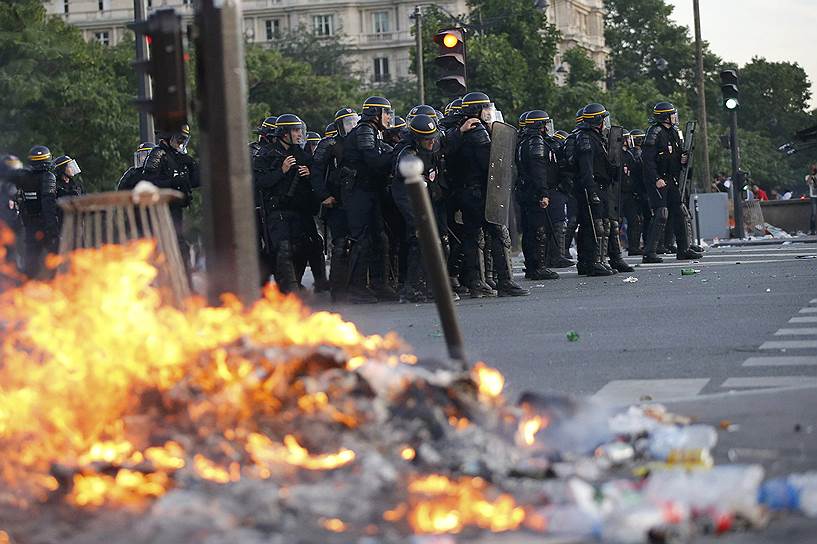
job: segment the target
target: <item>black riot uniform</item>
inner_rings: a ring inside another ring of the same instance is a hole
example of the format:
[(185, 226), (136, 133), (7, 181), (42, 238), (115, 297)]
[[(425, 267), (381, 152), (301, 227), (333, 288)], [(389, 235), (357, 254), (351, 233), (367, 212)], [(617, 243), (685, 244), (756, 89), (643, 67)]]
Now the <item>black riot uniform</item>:
[(183, 210), (190, 205), (193, 189), (200, 187), (199, 167), (198, 162), (187, 154), (187, 146), (189, 142), (189, 128), (185, 123), (178, 132), (160, 133), (160, 142), (150, 151), (143, 167), (143, 178), (160, 188), (179, 190), (184, 196), (181, 202), (170, 203), (169, 209), (176, 230), (177, 238), (181, 254), (188, 276), (190, 272), (190, 247), (183, 234)]
[(351, 242), (346, 212), (343, 206), (340, 167), (343, 157), (344, 139), (357, 124), (360, 116), (350, 108), (342, 108), (336, 112), (334, 122), (326, 127), (326, 137), (318, 143), (314, 153), (310, 179), (311, 186), (317, 201), (321, 203), (320, 215), (331, 236), (332, 244), (330, 263), (329, 288), (333, 300), (337, 301), (343, 298), (349, 276), (349, 256), (351, 248)]
[(30, 151), (28, 157), (28, 166), (16, 177), (18, 203), (23, 230), (23, 272), (30, 278), (40, 278), (45, 276), (44, 261), (47, 253), (56, 253), (59, 245), (59, 222), (56, 202), (57, 192), (55, 175), (50, 172), (52, 155), (46, 146), (35, 146)]
[(22, 172), (22, 162), (15, 155), (1, 155), (0, 160), (0, 228), (8, 228), (16, 239), (5, 247), (5, 261), (14, 269), (17, 263), (17, 247), (21, 226), (17, 198), (17, 178)]
[(665, 226), (669, 220), (676, 237), (678, 259), (700, 259), (702, 255), (690, 249), (686, 221), (681, 206), (681, 195), (678, 183), (682, 167), (682, 141), (677, 129), (678, 118), (677, 112), (672, 104), (660, 101), (654, 108), (650, 126), (645, 137), (642, 154), (643, 164), (643, 180), (647, 197), (653, 214), (647, 238), (643, 261), (647, 263), (662, 262), (661, 258), (657, 256), (657, 247), (662, 237)]
[(151, 142), (144, 142), (139, 144), (134, 154), (134, 164), (125, 171), (116, 186), (116, 190), (122, 191), (127, 190), (132, 190), (138, 182), (143, 179), (143, 166), (150, 152), (156, 145)]
[[(553, 236), (550, 212), (550, 199), (559, 181), (558, 146), (548, 138), (548, 130), (552, 131), (552, 123), (545, 112), (541, 110), (531, 110), (524, 118), (517, 145), (516, 156), (518, 179), (515, 189), (517, 200), (520, 206), (522, 231), (522, 247), (525, 260), (525, 272), (526, 278), (535, 280), (558, 279), (559, 275), (547, 268), (548, 251), (558, 251), (561, 257), (561, 249), (551, 242)], [(564, 211), (559, 215), (564, 222)]]
[(269, 158), (275, 139), (275, 133), (278, 116), (269, 116), (262, 120), (254, 132), (258, 135), (257, 141), (250, 142), (249, 146), (253, 179), (253, 191), (257, 232), (257, 244), (259, 268), (259, 275), (262, 287), (268, 282), (274, 272), (275, 258), (270, 246), (262, 192), (257, 181), (258, 176), (266, 175), (266, 171), (269, 166)]
[[(634, 268), (624, 261), (621, 244), (621, 213), (612, 203), (609, 207), (609, 231), (607, 241), (608, 266), (617, 272), (633, 272)], [(613, 183), (610, 187), (610, 199), (617, 199), (616, 203), (621, 205), (625, 188), (628, 184), (628, 175), (626, 171), (625, 164), (629, 155), (627, 148), (627, 139), (629, 132), (623, 131), (624, 140), (621, 144), (621, 168), (614, 168)], [(608, 137), (608, 147), (613, 144), (612, 139)]]
[(295, 114), (283, 114), (278, 117), (274, 143), (261, 147), (253, 162), (255, 188), (259, 195), (263, 209), (264, 240), (268, 245), (268, 253), (274, 262), (273, 274), (279, 290), (285, 293), (297, 291), (299, 287), (295, 266), (297, 252), (307, 250), (310, 243), (309, 236), (314, 227), (313, 215), (317, 210), (316, 201), (309, 182), (311, 158), (300, 146), (304, 136), (303, 123)]
[(383, 218), (381, 196), (389, 178), (393, 155), (393, 148), (381, 139), (382, 131), (392, 126), (393, 113), (390, 102), (386, 98), (372, 96), (366, 99), (363, 106), (361, 120), (343, 141), (343, 156), (341, 166), (342, 195), (350, 232), (351, 243), (347, 297), (353, 303), (368, 303), (380, 300), (399, 300), (398, 294), (389, 284), (390, 272), (388, 240)]
[(624, 177), (622, 185), (622, 212), (627, 222), (628, 255), (642, 255), (641, 240), (644, 223), (644, 205), (645, 195), (643, 179), (641, 152), (641, 146), (644, 136), (644, 132), (638, 129), (632, 129), (625, 140), (627, 147), (623, 156), (624, 166)]
[(579, 237), (581, 241), (578, 245), (579, 254), (578, 271), (580, 275), (607, 276), (614, 272), (605, 264), (605, 257), (610, 230), (608, 189), (612, 176), (612, 166), (607, 155), (606, 144), (602, 131), (609, 126), (609, 114), (602, 104), (592, 103), (583, 108), (582, 121), (573, 138), (568, 138), (566, 153), (573, 157), (572, 162), (575, 166), (574, 193), (577, 200), (579, 223)]
[[(448, 231), (450, 248), (448, 263), (448, 271), (449, 279), (453, 291), (461, 295), (468, 294), (467, 282), (459, 282), (462, 271), (463, 255), (462, 248), (463, 228), (460, 210), (456, 207), (456, 200), (449, 197), (446, 201)], [(447, 136), (454, 130), (458, 130), (465, 118), (462, 112), (462, 98), (457, 98), (446, 106), (444, 118), (438, 122), (438, 129)], [(450, 150), (446, 152), (443, 173), (446, 180), (453, 180), (458, 169), (457, 156)]]
[[(464, 270), (470, 295), (475, 298), (487, 296), (522, 296), (530, 294), (528, 290), (522, 288), (513, 281), (510, 257), (510, 234), (507, 227), (490, 223), (485, 220), (485, 211), (491, 144), (489, 129), (493, 121), (493, 104), (485, 93), (473, 92), (463, 96), (462, 109), (465, 118), (480, 120), (462, 135), (461, 143), (454, 152), (449, 154), (455, 162), (455, 167), (448, 170), (455, 176), (451, 180), (455, 205), (462, 214), (463, 226), (462, 246)], [(480, 234), (484, 234), (486, 253), (490, 252), (494, 269), (498, 278), (496, 291), (486, 283), (484, 263), (480, 253)], [(449, 130), (446, 135), (461, 128), (457, 127)]]
[(395, 149), (393, 169), (392, 196), (406, 224), (407, 265), (404, 285), (401, 291), (401, 302), (426, 302), (431, 294), (426, 283), (424, 268), (417, 231), (417, 223), (408, 194), (405, 180), (399, 168), (400, 162), (409, 156), (416, 156), (424, 162), (423, 174), (440, 236), (444, 255), (448, 256), (450, 249), (448, 240), (447, 213), (445, 202), (448, 190), (444, 175), (444, 166), (443, 155), (444, 143), (434, 118), (424, 114), (416, 114), (409, 125), (409, 134)]
[[(76, 161), (69, 156), (63, 155), (54, 160), (54, 173), (57, 181), (56, 186), (57, 194), (57, 198), (83, 196), (86, 192), (81, 177), (81, 171)], [(63, 210), (58, 206), (57, 210), (60, 230), (61, 230), (63, 221)]]

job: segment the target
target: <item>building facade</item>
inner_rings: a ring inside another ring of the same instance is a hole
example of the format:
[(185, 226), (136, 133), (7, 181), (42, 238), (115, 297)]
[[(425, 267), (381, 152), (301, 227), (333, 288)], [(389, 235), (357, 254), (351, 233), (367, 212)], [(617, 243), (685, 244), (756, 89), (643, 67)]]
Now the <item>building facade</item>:
[[(414, 23), (412, 17), (416, 5), (434, 4), (455, 15), (466, 14), (468, 9), (466, 0), (449, 0), (422, 2), (415, 0), (243, 0), (244, 34), (251, 43), (272, 43), (282, 33), (304, 29), (319, 38), (342, 35), (351, 52), (350, 60), (355, 70), (376, 83), (410, 76), (410, 50), (414, 44), (411, 28)], [(540, 0), (539, 7), (547, 11), (548, 19), (563, 33), (554, 67), (557, 77), (570, 68), (562, 65), (561, 56), (564, 51), (578, 45), (585, 48), (596, 63), (603, 69), (609, 50), (605, 47), (603, 31), (603, 0)], [(106, 45), (117, 44), (129, 31), (126, 27), (133, 18), (133, 0), (45, 0), (47, 12), (60, 16), (81, 29), (86, 40), (95, 40)], [(193, 24), (193, 0), (145, 0), (149, 13), (157, 8), (174, 7), (181, 13), (186, 25)]]

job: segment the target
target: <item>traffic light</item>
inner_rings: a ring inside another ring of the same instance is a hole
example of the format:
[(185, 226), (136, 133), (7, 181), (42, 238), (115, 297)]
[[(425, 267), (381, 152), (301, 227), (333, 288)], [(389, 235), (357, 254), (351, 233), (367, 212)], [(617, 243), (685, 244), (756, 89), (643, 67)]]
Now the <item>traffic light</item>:
[(149, 49), (149, 59), (134, 62), (135, 70), (148, 72), (152, 80), (152, 98), (137, 100), (137, 107), (153, 114), (157, 130), (161, 132), (177, 131), (187, 120), (188, 106), (185, 71), (185, 58), (182, 39), (181, 17), (173, 8), (158, 9), (144, 21), (132, 23), (128, 26), (138, 34), (145, 34)]
[(435, 59), (435, 63), (439, 69), (440, 76), (436, 81), (437, 86), (449, 97), (461, 96), (467, 92), (466, 75), (466, 54), (463, 30), (458, 28), (449, 28), (441, 31), (434, 36), (434, 41), (439, 45), (439, 54)]
[(721, 88), (723, 96), (723, 104), (726, 109), (731, 111), (739, 107), (739, 100), (738, 77), (736, 70), (729, 69), (720, 72)]

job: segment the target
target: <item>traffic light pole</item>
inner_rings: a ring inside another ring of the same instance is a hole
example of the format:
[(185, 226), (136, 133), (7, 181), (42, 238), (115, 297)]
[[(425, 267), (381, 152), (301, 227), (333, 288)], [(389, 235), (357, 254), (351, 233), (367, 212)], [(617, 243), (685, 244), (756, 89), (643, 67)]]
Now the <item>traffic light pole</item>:
[(737, 120), (737, 112), (735, 108), (730, 111), (730, 139), (732, 170), (732, 188), (736, 237), (740, 239), (744, 238), (743, 211), (742, 207), (743, 201), (743, 183), (742, 176), (740, 172), (740, 160), (737, 131), (738, 127)]
[(698, 121), (702, 135), (700, 148), (702, 156), (702, 181), (703, 191), (708, 192), (711, 190), (711, 185), (712, 181), (710, 169), (708, 142), (708, 126), (706, 102), (703, 56), (700, 17), (699, 0), (693, 0), (694, 21), (696, 48), (696, 60), (697, 68), (696, 73), (698, 100)]
[(425, 104), (424, 73), (423, 43), (422, 38), (423, 27), (422, 20), (422, 11), (420, 6), (416, 6), (414, 14), (415, 22), (416, 54), (416, 66), (418, 90), (419, 104)]
[(198, 35), (196, 40), (197, 60), (198, 104), (197, 108), (201, 138), (202, 176), (208, 300), (217, 305), (222, 294), (232, 293), (248, 304), (259, 297), (259, 271), (257, 257), (257, 239), (247, 139), (247, 88), (241, 27), (242, 15), (239, 1), (231, 0), (200, 0), (197, 4), (196, 18)]
[[(140, 142), (154, 142), (154, 130), (153, 119), (149, 112), (145, 110), (139, 110), (139, 122)], [(138, 94), (138, 100), (143, 101), (150, 100), (151, 94), (150, 83), (148, 74), (143, 71), (137, 74)], [(137, 62), (147, 60), (147, 40), (144, 34), (136, 33), (135, 39), (136, 57)], [(145, 0), (134, 0), (134, 19), (137, 23), (145, 20), (146, 14)]]

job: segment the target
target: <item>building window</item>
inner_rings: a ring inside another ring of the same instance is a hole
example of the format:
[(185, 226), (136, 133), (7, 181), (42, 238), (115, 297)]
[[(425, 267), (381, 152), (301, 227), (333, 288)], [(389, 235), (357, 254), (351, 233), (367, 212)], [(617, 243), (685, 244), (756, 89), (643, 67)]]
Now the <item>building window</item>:
[(389, 65), (389, 59), (384, 57), (374, 58), (374, 82), (386, 82), (390, 80)]
[(94, 33), (95, 39), (97, 42), (104, 46), (110, 45), (110, 35), (108, 31), (100, 31)]
[(98, 11), (103, 11), (110, 10), (110, 0), (98, 0)]
[(383, 34), (391, 32), (389, 12), (385, 11), (377, 11), (372, 14), (373, 26), (373, 32), (376, 34)]
[(64, 14), (69, 14), (69, 0), (64, 0), (63, 5), (64, 10)]
[(316, 36), (332, 36), (334, 33), (334, 17), (331, 15), (319, 15), (313, 16), (313, 31)]
[(192, 0), (183, 0), (183, 5), (188, 6), (192, 4)]
[(280, 19), (265, 20), (266, 40), (270, 41), (280, 36)]
[(152, 0), (147, 0), (147, 7), (148, 9), (152, 8)]

